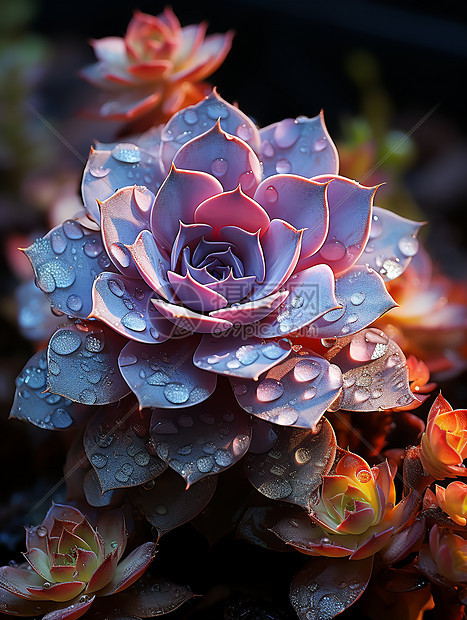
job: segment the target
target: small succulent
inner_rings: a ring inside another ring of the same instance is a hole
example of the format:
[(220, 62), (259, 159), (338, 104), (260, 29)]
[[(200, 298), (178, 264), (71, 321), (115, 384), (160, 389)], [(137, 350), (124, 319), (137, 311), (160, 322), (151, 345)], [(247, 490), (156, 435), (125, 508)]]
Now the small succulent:
[(11, 565), (0, 568), (0, 609), (8, 614), (25, 616), (43, 614), (45, 619), (78, 618), (87, 612), (96, 597), (106, 597), (118, 594), (127, 588), (143, 574), (153, 559), (156, 551), (156, 543), (148, 542), (138, 547), (123, 559), (127, 541), (124, 516), (121, 510), (110, 511), (100, 516), (94, 529), (83, 514), (73, 506), (53, 504), (40, 526), (26, 528), (26, 552), (24, 556), (27, 562), (17, 566)]
[(136, 10), (123, 38), (114, 36), (92, 41), (98, 62), (82, 70), (83, 77), (108, 94), (108, 99), (98, 107), (98, 117), (116, 120), (131, 120), (153, 111), (159, 120), (170, 117), (176, 110), (201, 100), (206, 93), (207, 85), (201, 82), (220, 66), (229, 52), (233, 36), (233, 32), (206, 36), (207, 23), (182, 27), (171, 8), (167, 8), (157, 17)]
[(424, 546), (420, 552), (420, 556), (419, 561), (422, 572), (435, 582), (448, 587), (463, 586), (467, 586), (467, 541), (464, 535), (456, 534), (435, 524), (430, 531), (428, 544)]
[(467, 484), (461, 481), (455, 481), (448, 484), (446, 488), (437, 485), (435, 486), (436, 494), (436, 499), (441, 509), (457, 524), (463, 526), (467, 526)]
[(466, 474), (466, 469), (462, 464), (467, 455), (467, 410), (454, 410), (440, 393), (432, 406), (429, 413), (426, 430), (421, 441), (420, 457), (425, 471), (438, 481), (447, 478), (455, 478)]

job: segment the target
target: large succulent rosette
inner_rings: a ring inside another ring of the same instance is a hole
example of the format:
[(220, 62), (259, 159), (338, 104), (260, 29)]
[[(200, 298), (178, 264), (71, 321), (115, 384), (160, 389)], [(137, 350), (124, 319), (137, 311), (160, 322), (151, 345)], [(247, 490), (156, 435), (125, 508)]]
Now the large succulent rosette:
[[(25, 251), (34, 268), (36, 282), (65, 323), (52, 335), (46, 352), (36, 353), (20, 375), (12, 415), (47, 429), (67, 428), (89, 418), (89, 404), (96, 407), (84, 434), (84, 448), (94, 471), (85, 475), (90, 486), (97, 476), (101, 491), (147, 484), (169, 467), (191, 484), (228, 468), (251, 450), (266, 450), (276, 441), (288, 441), (280, 427), (303, 428), (332, 452), (335, 441), (334, 433), (318, 432), (326, 410), (370, 411), (407, 405), (413, 401), (403, 352), (379, 330), (367, 326), (395, 305), (384, 284), (402, 273), (412, 257), (418, 225), (373, 206), (375, 190), (338, 175), (338, 155), (325, 128), (322, 116), (285, 120), (260, 130), (244, 113), (222, 100), (215, 91), (202, 102), (176, 113), (168, 123), (126, 143), (98, 145), (91, 150), (82, 185), (85, 215), (59, 225)], [(326, 473), (324, 465), (315, 472), (319, 476)], [(134, 394), (142, 414), (136, 411)]]

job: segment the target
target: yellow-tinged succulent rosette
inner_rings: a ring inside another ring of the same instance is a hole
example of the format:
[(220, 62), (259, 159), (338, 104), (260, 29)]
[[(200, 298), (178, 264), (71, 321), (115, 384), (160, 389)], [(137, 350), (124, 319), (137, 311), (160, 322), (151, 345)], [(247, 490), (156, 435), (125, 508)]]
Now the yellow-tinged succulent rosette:
[(447, 513), (452, 520), (459, 525), (464, 526), (467, 524), (467, 485), (461, 481), (454, 481), (447, 486), (446, 488), (436, 485), (436, 498), (439, 505), (445, 513)]
[(461, 465), (467, 454), (467, 410), (461, 409), (455, 411), (440, 393), (432, 406), (428, 417), (426, 430), (422, 437), (420, 457), (425, 471), (436, 479), (453, 478), (467, 473), (467, 469)]

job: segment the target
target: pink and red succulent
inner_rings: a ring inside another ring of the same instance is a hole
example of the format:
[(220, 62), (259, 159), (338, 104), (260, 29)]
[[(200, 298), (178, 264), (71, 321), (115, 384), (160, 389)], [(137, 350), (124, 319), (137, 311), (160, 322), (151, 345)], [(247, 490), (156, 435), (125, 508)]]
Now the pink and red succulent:
[(144, 543), (122, 559), (127, 542), (124, 517), (121, 510), (108, 511), (98, 519), (96, 527), (92, 527), (84, 515), (73, 506), (53, 504), (40, 526), (26, 528), (26, 552), (24, 556), (27, 562), (18, 566), (12, 565), (0, 568), (0, 610), (13, 615), (44, 615), (45, 619), (53, 620), (78, 618), (88, 611), (96, 597), (107, 597), (124, 591), (143, 574), (155, 556), (156, 546), (153, 542)]
[(114, 36), (92, 41), (92, 45), (99, 61), (83, 70), (83, 77), (102, 90), (109, 94), (109, 98), (98, 108), (98, 115), (102, 118), (118, 120), (132, 120), (154, 110), (159, 121), (169, 117), (179, 109), (199, 101), (207, 94), (208, 88), (202, 81), (219, 68), (230, 50), (233, 33), (206, 35), (207, 23), (182, 27), (171, 8), (167, 8), (157, 17), (136, 11), (123, 38)]
[[(374, 190), (338, 175), (338, 157), (321, 117), (288, 119), (260, 130), (238, 109), (224, 102), (215, 91), (202, 102), (178, 112), (163, 128), (153, 129), (131, 143), (100, 145), (91, 150), (82, 185), (87, 218), (67, 221), (25, 250), (34, 268), (37, 283), (55, 309), (76, 320), (54, 333), (48, 346), (48, 385), (51, 392), (84, 404), (103, 404), (117, 401), (131, 390), (138, 396), (141, 407), (184, 408), (203, 402), (215, 389), (217, 374), (230, 377), (241, 406), (249, 413), (280, 424), (313, 427), (342, 390), (342, 369), (312, 351), (322, 349), (318, 339), (350, 339), (394, 305), (384, 282), (399, 275), (410, 261), (418, 225), (373, 206)], [(379, 398), (378, 407), (396, 406), (396, 396), (412, 402), (402, 354), (397, 347), (387, 365), (398, 379), (389, 398)], [(349, 347), (366, 370), (374, 360), (382, 362), (390, 344), (386, 337), (366, 331), (366, 359), (358, 357), (363, 344)], [(297, 356), (285, 336), (304, 334), (310, 347)], [(349, 409), (368, 410), (375, 404), (356, 395)], [(96, 372), (82, 374), (82, 361), (89, 367), (93, 355), (97, 356)], [(145, 369), (149, 358), (152, 371)]]

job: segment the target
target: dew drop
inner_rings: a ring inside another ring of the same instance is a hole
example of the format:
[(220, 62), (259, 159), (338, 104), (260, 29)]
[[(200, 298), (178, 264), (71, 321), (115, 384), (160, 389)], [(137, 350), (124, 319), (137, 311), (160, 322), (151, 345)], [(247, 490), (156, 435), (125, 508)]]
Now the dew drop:
[(225, 159), (221, 158), (217, 158), (211, 162), (211, 169), (212, 173), (216, 176), (222, 176), (227, 172), (228, 168), (228, 163)]
[(265, 495), (271, 499), (283, 499), (289, 496), (292, 492), (292, 487), (288, 481), (280, 478), (275, 480), (264, 483), (260, 486), (258, 490)]
[(254, 134), (252, 127), (246, 123), (242, 123), (237, 127), (236, 131), (236, 135), (242, 140), (246, 141), (246, 142), (252, 138)]
[(302, 398), (304, 400), (310, 400), (316, 396), (317, 392), (317, 388), (316, 387), (312, 387), (304, 391)]
[(79, 336), (75, 333), (70, 330), (63, 329), (53, 335), (50, 341), (50, 346), (54, 352), (60, 355), (68, 355), (73, 353), (78, 350), (81, 345), (81, 340)]
[(262, 153), (265, 157), (270, 158), (274, 156), (275, 152), (273, 145), (269, 142), (270, 141), (265, 140), (262, 145)]
[(214, 459), (217, 465), (221, 467), (229, 467), (232, 463), (233, 459), (229, 452), (226, 451), (226, 450), (220, 449), (216, 451), (214, 455)]
[(332, 310), (324, 314), (322, 318), (326, 321), (329, 322), (334, 322), (340, 319), (344, 315), (346, 310), (344, 305), (342, 308), (337, 308), (339, 309)]
[(231, 369), (232, 370), (237, 369), (241, 366), (240, 362), (236, 359), (232, 360), (229, 360), (226, 364), (227, 368)]
[(145, 451), (139, 451), (133, 457), (136, 464), (141, 467), (144, 467), (148, 465), (150, 461), (150, 455)]
[(110, 168), (104, 168), (101, 166), (90, 166), (89, 171), (89, 172), (93, 177), (98, 178), (103, 178), (109, 174), (110, 172)]
[(75, 240), (81, 239), (84, 235), (83, 230), (81, 226), (78, 222), (69, 219), (64, 222), (62, 226), (63, 230), (65, 234), (68, 239)]
[(237, 384), (236, 386), (235, 384), (233, 391), (235, 395), (240, 396), (241, 396), (247, 393), (248, 390), (246, 385), (244, 384)]
[(331, 594), (329, 595), (324, 595), (319, 601), (317, 605), (317, 611), (316, 620), (330, 620), (345, 610), (345, 606), (343, 603), (336, 595)]
[(403, 272), (403, 267), (398, 260), (390, 259), (386, 259), (383, 263), (382, 270), (388, 279), (392, 280), (400, 276)]
[(286, 119), (278, 123), (274, 131), (274, 139), (276, 143), (279, 148), (287, 149), (294, 145), (300, 136), (300, 126), (295, 120), (291, 119)]
[(97, 396), (94, 390), (86, 388), (79, 395), (80, 402), (83, 404), (90, 405), (95, 404), (96, 400), (97, 400)]
[(129, 479), (132, 474), (134, 469), (132, 465), (128, 463), (124, 463), (121, 468), (115, 472), (114, 476), (116, 480), (122, 483), (126, 483)]
[(261, 402), (270, 402), (275, 400), (279, 398), (283, 395), (284, 391), (284, 387), (281, 382), (274, 379), (266, 378), (257, 386), (256, 393), (257, 398)]
[(301, 382), (311, 381), (315, 379), (320, 375), (321, 371), (321, 367), (319, 363), (313, 360), (307, 359), (302, 359), (295, 365), (294, 372), (294, 377), (296, 381)]
[(205, 456), (207, 457), (202, 457), (198, 458), (196, 463), (198, 470), (202, 473), (207, 473), (211, 471), (215, 463), (214, 458), (211, 456)]
[(286, 174), (291, 172), (292, 168), (292, 166), (290, 162), (285, 158), (280, 158), (276, 163), (276, 172), (279, 174)]
[(194, 422), (192, 416), (185, 414), (181, 414), (183, 415), (180, 415), (177, 421), (178, 425), (182, 428), (189, 428), (193, 426)]
[(232, 446), (232, 450), (235, 457), (237, 457), (244, 453), (248, 449), (250, 441), (249, 437), (246, 435), (238, 435), (233, 439)]
[(103, 246), (99, 238), (93, 238), (86, 241), (83, 247), (83, 252), (90, 258), (95, 258), (100, 255), (103, 250)]
[(56, 428), (62, 429), (67, 428), (73, 423), (73, 420), (69, 413), (63, 408), (57, 408), (52, 411), (51, 417), (51, 421), (52, 425)]
[(91, 462), (93, 466), (99, 469), (100, 469), (104, 468), (107, 464), (108, 460), (108, 456), (98, 453), (94, 453), (91, 457)]
[(85, 347), (87, 351), (94, 353), (98, 353), (102, 351), (104, 347), (104, 341), (103, 337), (100, 337), (94, 334), (88, 334), (85, 339)]
[(377, 388), (373, 390), (372, 395), (371, 395), (373, 399), (375, 399), (379, 398), (383, 395), (383, 391), (379, 388)]
[(264, 346), (261, 350), (261, 351), (264, 357), (269, 358), (267, 359), (275, 360), (279, 358), (283, 355), (285, 351), (279, 346), (275, 344), (271, 344)]
[(121, 322), (123, 326), (132, 331), (138, 332), (142, 332), (146, 329), (147, 325), (146, 321), (143, 315), (138, 312), (132, 311), (125, 315), (121, 318)]
[(198, 121), (198, 115), (195, 109), (191, 108), (187, 108), (184, 113), (183, 117), (185, 122), (189, 125), (195, 125)]
[(66, 301), (67, 306), (72, 312), (76, 312), (80, 311), (83, 306), (83, 301), (81, 297), (79, 295), (75, 294), (70, 294), (72, 295), (69, 295)]
[(366, 388), (360, 387), (362, 388), (357, 388), (354, 393), (354, 397), (356, 402), (359, 403), (363, 403), (370, 399), (370, 393)]
[(124, 285), (118, 280), (114, 279), (110, 279), (109, 281), (108, 279), (108, 285), (109, 289), (114, 295), (118, 297), (122, 297), (125, 291)]
[(170, 402), (174, 404), (182, 404), (186, 402), (189, 398), (190, 394), (189, 389), (184, 385), (180, 383), (173, 382), (168, 384), (164, 388), (164, 395), (166, 399)]
[(258, 353), (253, 345), (244, 345), (237, 350), (235, 354), (237, 358), (241, 363), (246, 366), (250, 365), (256, 361), (259, 357)]
[(316, 152), (320, 152), (327, 148), (328, 142), (326, 138), (319, 138), (314, 144), (314, 151)]
[(359, 306), (360, 305), (364, 302), (366, 298), (366, 294), (363, 292), (358, 292), (353, 294), (352, 294), (350, 299), (351, 303), (355, 306)]
[(321, 257), (326, 260), (331, 261), (336, 261), (340, 260), (345, 257), (346, 251), (346, 247), (341, 241), (337, 240), (332, 240), (325, 243), (323, 247), (320, 250)]
[(383, 231), (383, 227), (382, 223), (380, 219), (377, 215), (373, 215), (370, 232), (369, 237), (371, 239), (375, 239), (379, 237), (381, 235)]
[(401, 238), (398, 242), (398, 247), (400, 251), (403, 255), (407, 257), (411, 257), (418, 253), (419, 245), (419, 241), (414, 237), (409, 235)]
[(65, 250), (67, 246), (67, 240), (61, 235), (59, 231), (54, 231), (51, 236), (51, 246), (53, 251), (57, 254), (62, 254)]
[(137, 163), (141, 161), (141, 153), (138, 146), (133, 144), (125, 143), (118, 144), (113, 150), (112, 153), (113, 158), (124, 163)]
[(47, 528), (46, 527), (41, 525), (37, 527), (36, 532), (37, 535), (42, 538), (47, 536), (48, 532)]
[(308, 448), (300, 448), (296, 450), (295, 455), (295, 459), (297, 463), (297, 464), (302, 465), (310, 461), (312, 454), (311, 450)]
[(265, 190), (265, 197), (267, 202), (269, 203), (273, 203), (277, 202), (278, 198), (278, 193), (276, 189), (271, 185)]
[(367, 470), (363, 469), (356, 473), (357, 480), (361, 483), (366, 483), (370, 482), (373, 478), (372, 477), (372, 473)]
[(254, 186), (255, 182), (255, 177), (252, 171), (250, 170), (251, 171), (244, 172), (239, 178), (239, 182), (243, 191), (247, 191), (249, 190)]

